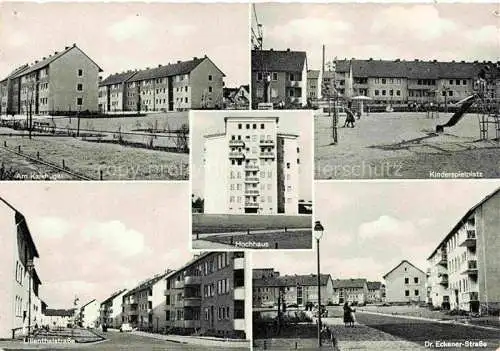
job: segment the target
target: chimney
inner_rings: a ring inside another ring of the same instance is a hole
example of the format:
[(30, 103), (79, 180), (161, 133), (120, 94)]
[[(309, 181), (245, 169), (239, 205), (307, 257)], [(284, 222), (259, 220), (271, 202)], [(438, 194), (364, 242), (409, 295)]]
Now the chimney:
[(158, 67), (162, 67), (162, 64), (158, 64)]
[(177, 64), (180, 64), (182, 62), (179, 60), (178, 59)]
[(149, 67), (146, 67), (146, 70), (149, 70)]
[(415, 62), (419, 62), (419, 59), (414, 59)]
[(432, 61), (435, 63), (437, 63), (437, 60), (435, 59)]
[(205, 53), (204, 58), (208, 58), (208, 57)]
[(73, 47), (76, 47), (76, 43), (73, 43)]
[(197, 60), (198, 58), (197, 57), (193, 57), (193, 60)]
[(371, 57), (370, 56), (369, 61), (373, 61), (373, 58)]
[(37, 60), (35, 60), (35, 64), (36, 64), (40, 61)]
[(46, 57), (43, 57), (43, 60), (46, 60)]
[(272, 48), (268, 51), (273, 51), (273, 48)]
[(55, 50), (54, 55), (57, 55), (58, 53), (58, 51), (56, 51)]
[(290, 52), (290, 48), (286, 48), (288, 49), (285, 51)]
[(65, 50), (68, 50), (70, 47), (69, 46), (65, 46)]

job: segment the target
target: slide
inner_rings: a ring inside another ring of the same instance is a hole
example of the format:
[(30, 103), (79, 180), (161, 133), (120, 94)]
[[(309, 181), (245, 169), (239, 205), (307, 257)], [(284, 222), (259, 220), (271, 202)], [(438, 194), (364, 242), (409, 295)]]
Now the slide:
[(463, 100), (462, 99), (462, 104), (460, 108), (450, 119), (446, 124), (436, 126), (436, 133), (440, 133), (444, 132), (444, 128), (447, 127), (451, 127), (457, 124), (463, 116), (473, 104), (474, 103), (476, 99), (476, 95), (473, 95)]

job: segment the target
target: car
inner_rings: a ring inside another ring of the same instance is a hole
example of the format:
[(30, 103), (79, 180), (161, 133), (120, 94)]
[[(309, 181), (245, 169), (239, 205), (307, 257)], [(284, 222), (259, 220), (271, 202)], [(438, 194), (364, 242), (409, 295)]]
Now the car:
[(128, 323), (123, 323), (120, 327), (120, 332), (131, 332), (132, 330), (132, 326)]

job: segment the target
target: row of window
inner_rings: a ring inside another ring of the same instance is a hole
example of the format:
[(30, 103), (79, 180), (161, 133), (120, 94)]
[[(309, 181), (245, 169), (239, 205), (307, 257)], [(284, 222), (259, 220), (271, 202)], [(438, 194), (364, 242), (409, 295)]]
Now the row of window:
[[(377, 88), (374, 92), (376, 96), (379, 96), (381, 92), (382, 97), (387, 95), (387, 91), (385, 90), (381, 90), (380, 92)], [(394, 96), (394, 90), (390, 89), (392, 90), (389, 90), (389, 96)], [(401, 95), (401, 91), (399, 90), (396, 91), (396, 96), (400, 96)]]
[(16, 261), (16, 282), (18, 282), (22, 287), (23, 282), (24, 272), (24, 266), (18, 261)]
[[(278, 73), (276, 72), (271, 72), (266, 75), (265, 76), (263, 72), (257, 72), (257, 80), (260, 81), (267, 79), (268, 76), (272, 81), (277, 81), (278, 79)], [(303, 76), (299, 73), (290, 73), (290, 72), (286, 74), (286, 79), (289, 81), (301, 81)]]
[[(408, 297), (410, 296), (410, 290), (405, 290), (405, 296)], [(419, 296), (419, 290), (414, 290), (414, 296)]]
[[(414, 283), (417, 284), (419, 283), (419, 279), (418, 277), (414, 277), (413, 280)], [(406, 277), (403, 279), (405, 280), (405, 284), (409, 284), (409, 279), (410, 278)]]
[(228, 306), (220, 306), (222, 307), (218, 307), (218, 311), (217, 316), (218, 320), (228, 320), (231, 318), (230, 315), (230, 307)]
[(19, 296), (16, 295), (15, 298), (15, 313), (16, 317), (22, 317), (23, 315), (23, 299)]

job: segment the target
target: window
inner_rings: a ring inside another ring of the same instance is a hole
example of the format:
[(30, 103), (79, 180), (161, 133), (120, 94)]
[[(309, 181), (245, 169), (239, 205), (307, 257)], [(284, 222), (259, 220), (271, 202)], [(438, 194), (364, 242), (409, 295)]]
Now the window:
[(385, 96), (386, 94), (386, 90), (382, 90), (382, 95)]
[(414, 293), (415, 296), (419, 296), (419, 290), (415, 290)]
[[(257, 124), (253, 124), (252, 127), (253, 129), (257, 129)], [(255, 135), (253, 135), (252, 138), (253, 141), (255, 141)]]
[(83, 104), (83, 98), (79, 97), (77, 99), (77, 104), (78, 106), (82, 106)]
[(409, 284), (409, 278), (405, 277), (405, 284)]
[(262, 72), (258, 72), (257, 75), (257, 80), (260, 81), (261, 81), (263, 77)]
[(375, 90), (375, 95), (378, 96), (379, 94), (379, 90)]
[(381, 82), (382, 80), (382, 84), (386, 84), (386, 79), (384, 78), (382, 78)]
[(397, 96), (400, 96), (401, 95), (401, 91), (399, 90), (397, 90), (396, 93)]
[(463, 80), (462, 83), (463, 85), (467, 85), (467, 81), (465, 80)]
[(188, 103), (188, 97), (185, 97), (185, 103)]
[(419, 283), (419, 278), (418, 277), (414, 277), (414, 283), (417, 284)]
[(208, 88), (208, 92), (211, 93), (212, 93), (212, 88), (210, 85)]
[(410, 296), (410, 294), (409, 290), (405, 290), (405, 296), (408, 296), (406, 297)]
[(242, 124), (238, 124), (238, 129), (242, 129)]
[(213, 76), (212, 75), (208, 75), (208, 80), (211, 81), (213, 80)]
[(453, 80), (449, 80), (449, 84), (452, 85), (453, 85)]
[(295, 90), (291, 89), (289, 91), (289, 97), (294, 97), (294, 91)]
[(278, 79), (278, 73), (274, 72), (272, 74), (272, 79), (273, 81), (277, 81)]
[(291, 168), (290, 167), (290, 162), (287, 162), (286, 165), (287, 169)]
[(250, 129), (250, 124), (246, 124), (246, 129)]
[(83, 69), (78, 69), (78, 76), (81, 77), (83, 76)]

